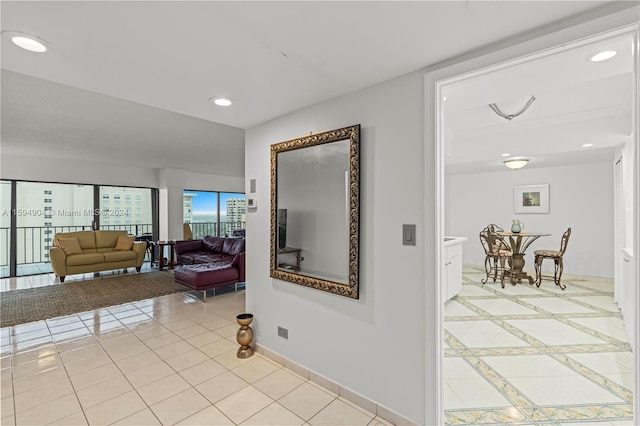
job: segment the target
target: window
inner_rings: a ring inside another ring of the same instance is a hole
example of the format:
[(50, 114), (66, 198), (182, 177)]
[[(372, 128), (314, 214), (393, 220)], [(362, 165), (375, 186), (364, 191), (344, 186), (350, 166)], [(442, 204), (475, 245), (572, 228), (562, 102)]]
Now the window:
[[(99, 221), (100, 229), (122, 229), (134, 235), (153, 232), (153, 220), (151, 207), (153, 190), (149, 188), (103, 187), (91, 185), (1, 180), (0, 187), (2, 209), (10, 212), (11, 208), (15, 209), (16, 215), (9, 214), (0, 216), (0, 277), (29, 275), (46, 271), (50, 266), (49, 251), (55, 234), (61, 232), (71, 232), (92, 229), (93, 221)], [(136, 207), (126, 206), (121, 209), (109, 207), (109, 202), (112, 198), (117, 201), (134, 199), (139, 203)], [(12, 189), (15, 184), (15, 205), (12, 205)], [(15, 244), (11, 244), (11, 236), (15, 233), (16, 237)], [(96, 196), (101, 206), (93, 206)], [(17, 220), (12, 223), (12, 216)], [(52, 197), (54, 191), (57, 197)]]
[[(9, 249), (15, 252), (16, 263), (14, 267), (17, 275), (28, 275), (39, 272), (45, 268), (50, 267), (48, 253), (54, 233), (64, 231), (66, 232), (91, 228), (93, 201), (93, 185), (83, 185), (17, 181), (16, 186), (16, 209), (22, 213), (16, 217), (16, 246)], [(56, 191), (56, 198), (48, 196)], [(46, 204), (44, 207), (42, 194), (46, 194), (44, 200)]]
[(205, 191), (184, 191), (183, 196), (183, 222), (190, 224), (194, 238), (202, 238), (207, 235), (218, 236), (230, 236), (235, 229), (245, 229), (246, 207), (246, 198), (244, 194), (240, 193), (232, 193)]
[(3, 180), (0, 183), (0, 202), (2, 214), (0, 214), (0, 276), (4, 277), (10, 275), (9, 265), (10, 259), (10, 243), (11, 221), (11, 204), (12, 182)]
[[(101, 229), (122, 229), (126, 230), (133, 235), (139, 235), (152, 232), (152, 205), (151, 196), (152, 190), (147, 188), (100, 186), (100, 198), (102, 201), (99, 207), (101, 212), (100, 221), (100, 225)], [(109, 198), (114, 200), (113, 206), (107, 202)], [(132, 199), (136, 200), (135, 206), (130, 203)], [(124, 205), (121, 203), (124, 199)]]

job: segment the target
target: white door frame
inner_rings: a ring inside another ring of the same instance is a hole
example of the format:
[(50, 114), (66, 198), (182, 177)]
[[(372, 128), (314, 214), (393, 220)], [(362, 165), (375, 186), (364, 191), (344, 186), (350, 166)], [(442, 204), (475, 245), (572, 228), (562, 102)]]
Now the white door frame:
[[(442, 242), (444, 238), (444, 141), (442, 135), (442, 119), (439, 98), (442, 85), (500, 68), (509, 66), (557, 51), (564, 45), (590, 39), (595, 36), (624, 28), (635, 31), (636, 42), (634, 59), (636, 75), (639, 69), (638, 42), (640, 7), (637, 6), (549, 34), (544, 34), (537, 38), (474, 58), (444, 65), (437, 69), (427, 70), (425, 83), (425, 188), (434, 188), (435, 200), (425, 199), (425, 223), (430, 223), (429, 216), (435, 215), (435, 229), (425, 229), (425, 241), (430, 241), (429, 237), (436, 236), (432, 243), (436, 258), (435, 265), (442, 265), (443, 259)], [(443, 375), (443, 331), (444, 321), (440, 290), (441, 270), (437, 266), (434, 271), (425, 271), (426, 280), (436, 283), (432, 291), (425, 291), (426, 322), (425, 375), (425, 424), (444, 424)], [(639, 138), (640, 122), (638, 116), (640, 109), (638, 82), (636, 78), (633, 111), (635, 117), (634, 124), (634, 166), (635, 182), (640, 182), (640, 147)], [(638, 217), (640, 210), (640, 185), (636, 185), (633, 189), (635, 203), (634, 234), (633, 248), (636, 259), (636, 284), (640, 275), (640, 263), (638, 259), (638, 243), (640, 231)], [(640, 357), (637, 349), (634, 354), (634, 396), (633, 407), (635, 424), (640, 424)], [(636, 323), (635, 348), (639, 348), (640, 328)], [(636, 298), (636, 318), (640, 317), (640, 298)]]

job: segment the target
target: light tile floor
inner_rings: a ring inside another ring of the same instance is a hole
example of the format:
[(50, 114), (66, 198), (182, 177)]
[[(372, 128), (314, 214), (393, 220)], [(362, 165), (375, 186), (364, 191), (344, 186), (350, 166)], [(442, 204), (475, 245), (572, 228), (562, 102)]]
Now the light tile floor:
[[(34, 425), (39, 424), (73, 425), (92, 424), (143, 425), (177, 424), (184, 425), (381, 425), (390, 423), (258, 354), (244, 361), (236, 358), (236, 315), (244, 310), (244, 291), (209, 298), (206, 304), (186, 295), (178, 294), (1, 329), (0, 424)], [(611, 282), (571, 276), (564, 281), (568, 286), (564, 293), (546, 280), (540, 288), (523, 284), (501, 288), (499, 284), (479, 284), (484, 274), (473, 268), (465, 268), (463, 291), (445, 305), (445, 415), (447, 424), (483, 424), (568, 425), (573, 424), (632, 425), (632, 357), (617, 306), (613, 303)], [(0, 291), (58, 284), (51, 274), (0, 280)], [(92, 279), (92, 275), (68, 277), (68, 280)]]
[(565, 275), (562, 282), (567, 285), (566, 291), (559, 290), (552, 281), (543, 281), (540, 288), (524, 283), (513, 286), (507, 282), (503, 290), (499, 282), (482, 285), (479, 281), (486, 276), (480, 269), (465, 266), (462, 292), (445, 304), (445, 423), (452, 425), (482, 424), (555, 425), (585, 424), (612, 425), (633, 425), (632, 401), (633, 377), (633, 357), (628, 343), (619, 309), (613, 300), (613, 285), (610, 281)]
[[(238, 345), (235, 336), (238, 326), (234, 318), (246, 308), (244, 291), (210, 297), (205, 303), (181, 293), (77, 314), (0, 329), (1, 344), (0, 393), (0, 421), (2, 425), (249, 425), (390, 425), (390, 423), (257, 353), (247, 359), (237, 359), (236, 352)], [(0, 280), (0, 291), (58, 284), (52, 274)], [(68, 280), (91, 279), (93, 274), (72, 277)]]

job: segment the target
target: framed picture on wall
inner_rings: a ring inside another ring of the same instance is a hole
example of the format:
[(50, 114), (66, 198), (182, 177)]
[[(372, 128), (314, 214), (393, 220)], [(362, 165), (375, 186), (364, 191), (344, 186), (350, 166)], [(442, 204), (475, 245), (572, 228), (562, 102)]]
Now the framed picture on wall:
[(542, 213), (549, 213), (549, 184), (540, 184), (538, 185), (523, 185), (514, 187), (514, 200), (515, 206), (514, 211), (521, 214), (526, 213), (531, 213), (535, 214)]

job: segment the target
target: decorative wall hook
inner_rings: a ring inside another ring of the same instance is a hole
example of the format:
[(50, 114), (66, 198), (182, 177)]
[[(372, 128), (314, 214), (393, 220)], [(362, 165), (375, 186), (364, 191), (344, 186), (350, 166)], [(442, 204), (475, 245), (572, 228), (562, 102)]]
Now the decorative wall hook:
[(507, 114), (503, 113), (495, 103), (489, 104), (489, 107), (498, 115), (510, 121), (511, 120), (525, 112), (529, 107), (535, 100), (536, 99), (533, 95), (531, 97), (524, 107), (518, 112), (514, 114)]

